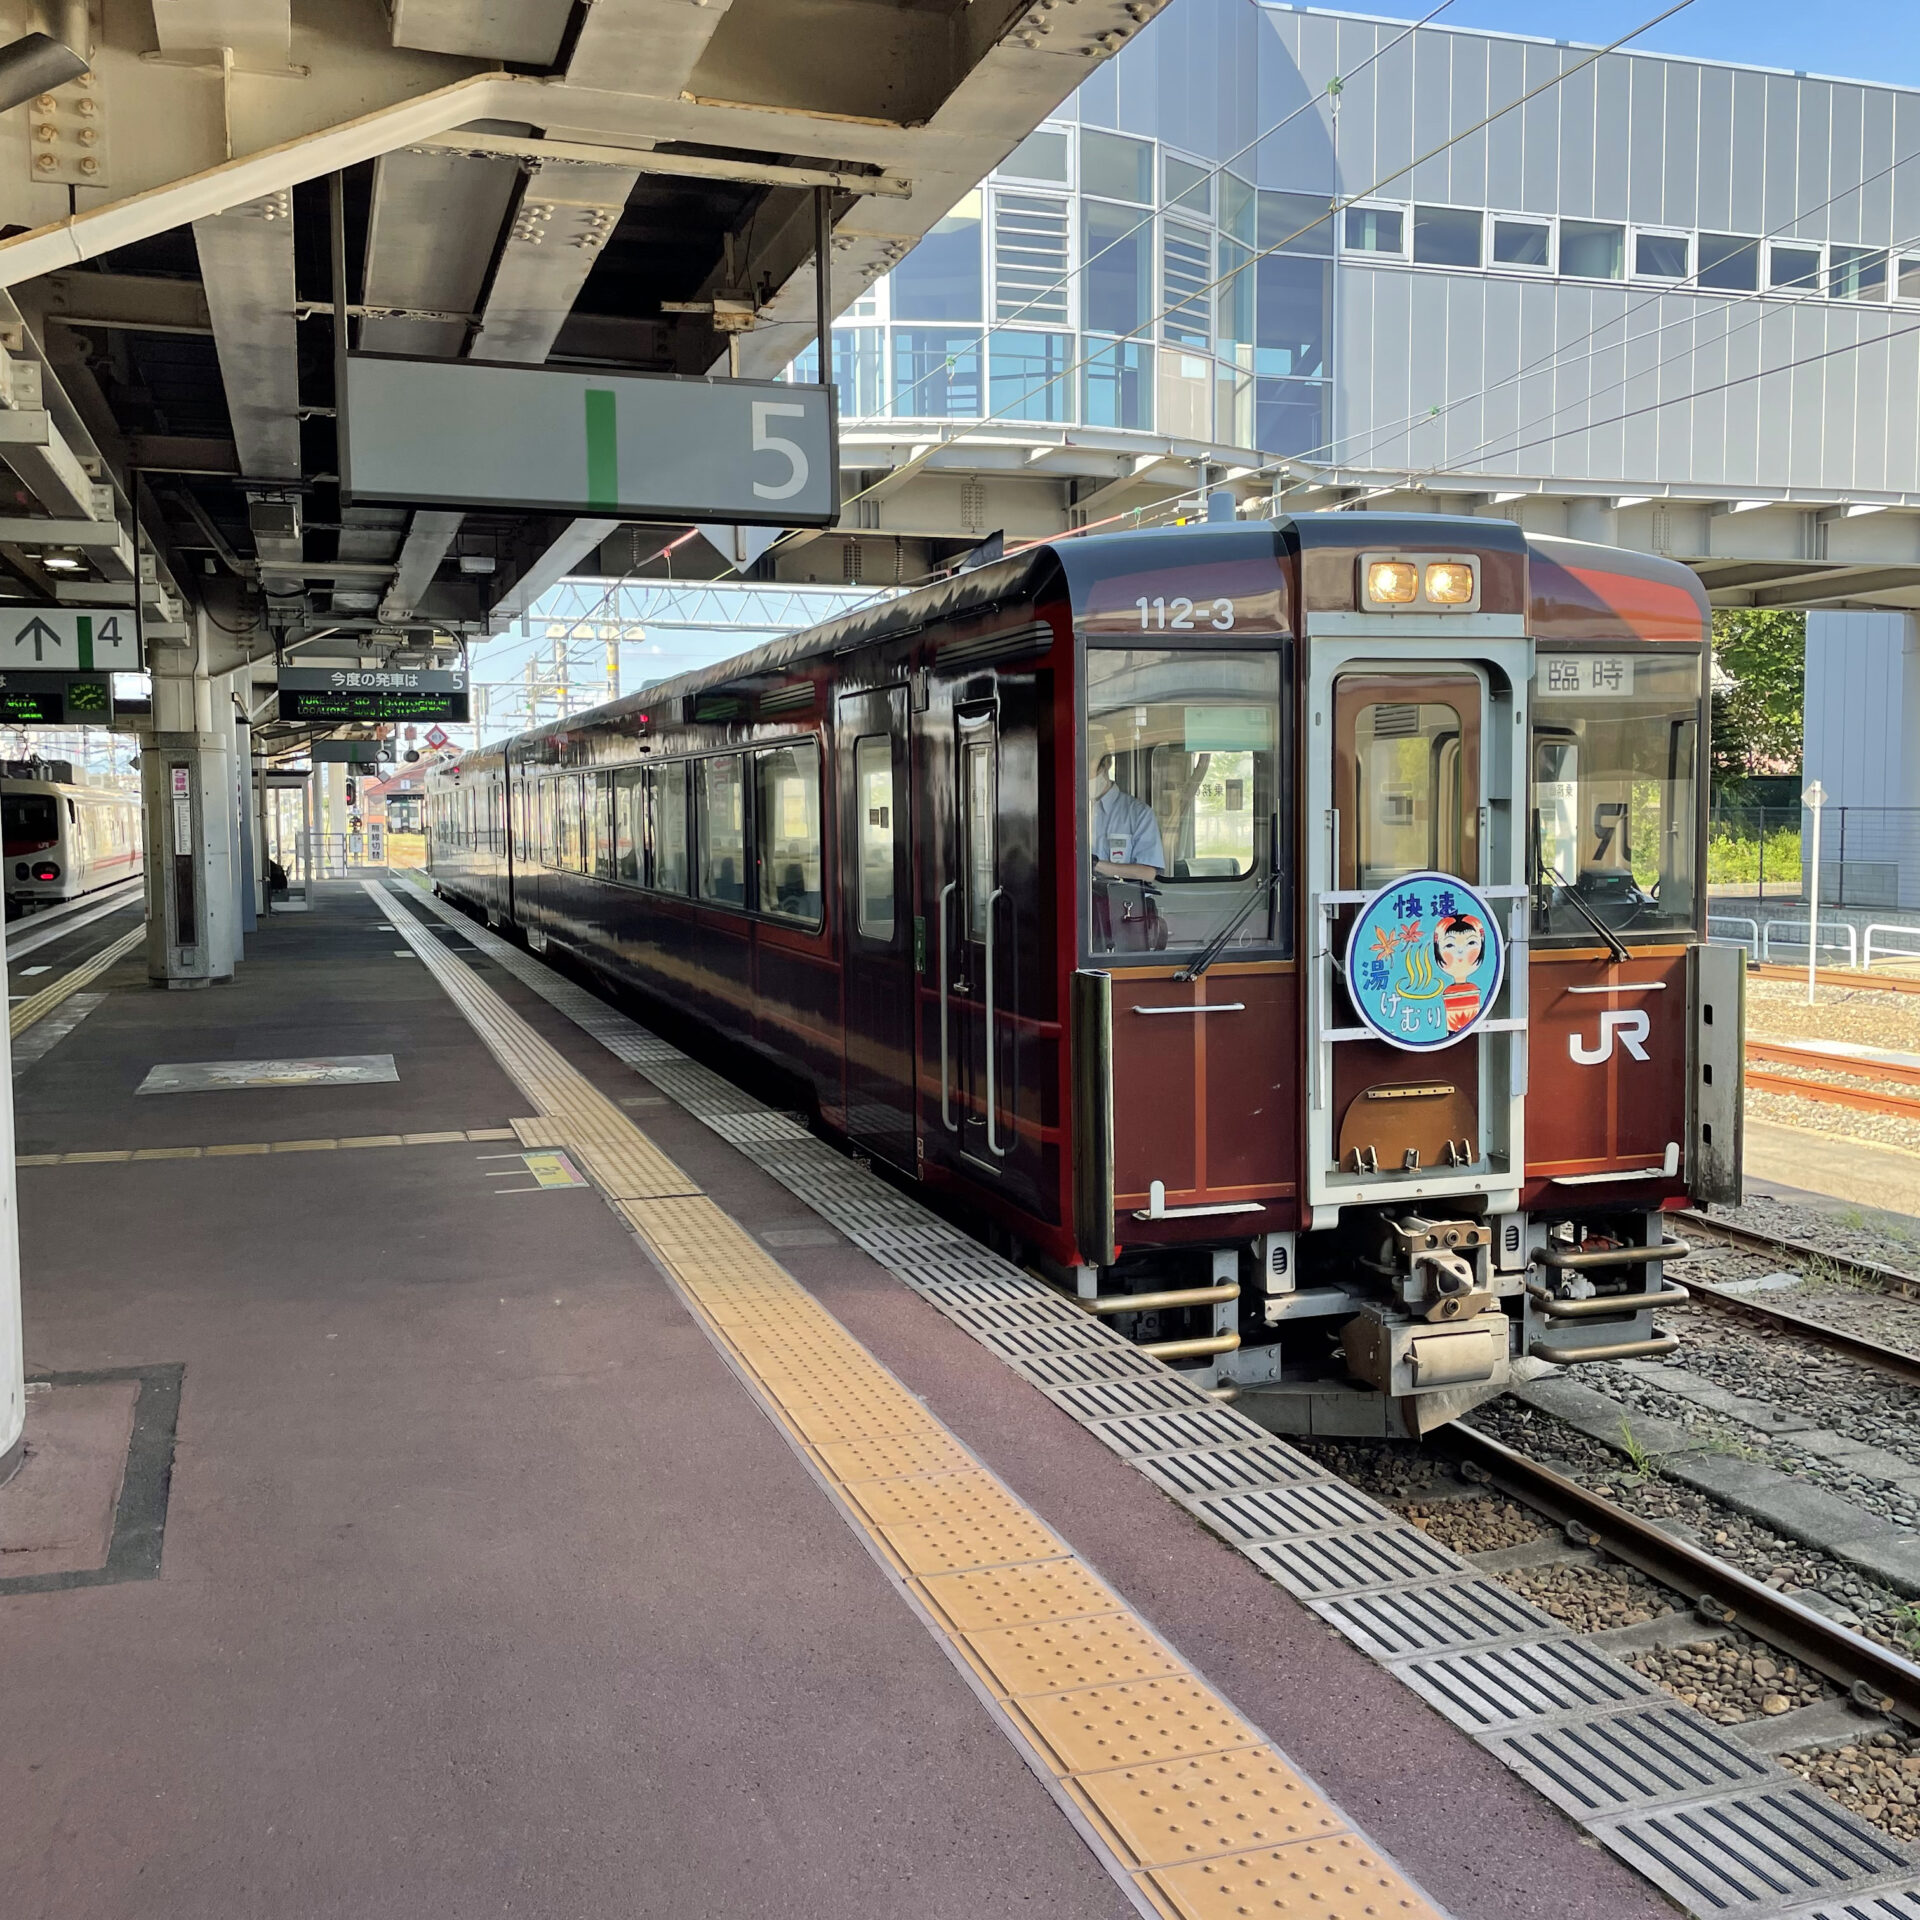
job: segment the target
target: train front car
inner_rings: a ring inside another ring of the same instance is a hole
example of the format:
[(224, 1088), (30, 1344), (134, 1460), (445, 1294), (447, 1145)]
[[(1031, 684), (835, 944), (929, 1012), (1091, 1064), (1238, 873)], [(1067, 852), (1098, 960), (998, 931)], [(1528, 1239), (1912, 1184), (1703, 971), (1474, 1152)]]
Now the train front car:
[(1080, 648), (1078, 970), (1072, 982), (1074, 1215), (1080, 1295), (1169, 1358), (1210, 1364), (1256, 1418), (1283, 1432), (1419, 1434), (1505, 1388), (1521, 1368), (1665, 1352), (1662, 1209), (1738, 1192), (1741, 955), (1702, 945), (1706, 607), (1687, 570), (1478, 520), (1335, 514), (1190, 539), (1062, 546)]

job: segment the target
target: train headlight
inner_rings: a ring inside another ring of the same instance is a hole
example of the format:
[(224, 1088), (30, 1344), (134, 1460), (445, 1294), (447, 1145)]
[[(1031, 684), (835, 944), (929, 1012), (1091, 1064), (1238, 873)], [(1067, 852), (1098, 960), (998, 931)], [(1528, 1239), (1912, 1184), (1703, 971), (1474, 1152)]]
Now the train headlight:
[(1463, 561), (1443, 561), (1428, 565), (1425, 572), (1426, 597), (1430, 601), (1440, 605), (1458, 606), (1470, 604), (1475, 596), (1474, 567)]
[(1366, 598), (1370, 603), (1380, 605), (1410, 605), (1416, 600), (1419, 588), (1419, 571), (1413, 562), (1404, 560), (1375, 560), (1368, 563), (1366, 570)]
[(33, 879), (38, 882), (54, 882), (60, 878), (61, 870), (57, 864), (51, 861), (41, 861), (34, 866), (32, 872)]

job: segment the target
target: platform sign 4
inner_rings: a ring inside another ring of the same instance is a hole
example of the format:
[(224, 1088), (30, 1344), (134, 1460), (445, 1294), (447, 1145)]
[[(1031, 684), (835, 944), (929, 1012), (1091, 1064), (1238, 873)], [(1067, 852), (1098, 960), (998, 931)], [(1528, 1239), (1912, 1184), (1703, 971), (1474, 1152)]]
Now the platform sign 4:
[(142, 665), (134, 617), (131, 609), (24, 608), (15, 606), (0, 617), (0, 671), (19, 668), (76, 672), (139, 671)]
[(1465, 1039), (1488, 1019), (1504, 975), (1505, 947), (1499, 922), (1490, 905), (1467, 883), (1454, 876), (1432, 871), (1410, 874), (1381, 888), (1359, 908), (1349, 939), (1344, 967), (1349, 994), (1363, 1021), (1392, 1046), (1423, 1052)]

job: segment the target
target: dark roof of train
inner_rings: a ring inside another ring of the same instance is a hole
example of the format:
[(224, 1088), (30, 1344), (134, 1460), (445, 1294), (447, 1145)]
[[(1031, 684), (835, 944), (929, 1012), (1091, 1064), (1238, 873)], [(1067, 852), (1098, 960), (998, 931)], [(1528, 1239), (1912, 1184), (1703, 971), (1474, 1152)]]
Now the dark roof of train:
[(1328, 512), (1241, 523), (1151, 529), (1048, 542), (817, 626), (795, 631), (712, 665), (664, 680), (598, 707), (481, 747), (476, 753), (493, 754), (552, 734), (648, 711), (652, 707), (717, 686), (782, 673), (800, 664), (1029, 597), (1059, 578), (1073, 592), (1096, 577), (1143, 571), (1162, 563), (1162, 550), (1176, 545), (1188, 561), (1223, 561), (1270, 553), (1288, 546), (1355, 545), (1355, 521), (1363, 518), (1367, 546), (1431, 545), (1436, 538), (1538, 552), (1548, 548), (1563, 565), (1571, 554), (1591, 558), (1592, 567), (1693, 590), (1704, 622), (1708, 605), (1695, 575), (1681, 564), (1600, 545), (1531, 537), (1509, 522), (1476, 517)]

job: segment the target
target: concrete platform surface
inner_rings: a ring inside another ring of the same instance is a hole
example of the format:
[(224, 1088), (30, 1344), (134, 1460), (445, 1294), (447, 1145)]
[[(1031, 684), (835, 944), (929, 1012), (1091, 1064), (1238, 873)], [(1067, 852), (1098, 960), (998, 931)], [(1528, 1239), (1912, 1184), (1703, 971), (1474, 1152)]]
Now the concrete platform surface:
[[(1119, 1916), (1136, 1910), (612, 1211), (592, 1188), (516, 1191), (514, 1142), (484, 1140), (527, 1106), (422, 966), (397, 959), (372, 902), (344, 886), (259, 933), (233, 986), (187, 995), (121, 985), (19, 1083), (21, 1151), (28, 1156), (451, 1133), (433, 1144), (23, 1166), (20, 1172), (30, 1372), (184, 1367), (159, 1577), (0, 1596), (0, 1881), (8, 1920), (119, 1920), (119, 1916), (800, 1916)], [(1457, 1916), (1633, 1920), (1669, 1909), (1504, 1770), (1179, 1511), (1011, 1373), (674, 1107), (635, 1115), (881, 1362)], [(135, 1096), (160, 1062), (388, 1052), (395, 1083)], [(487, 984), (608, 1094), (647, 1098), (646, 1085), (497, 968)]]

